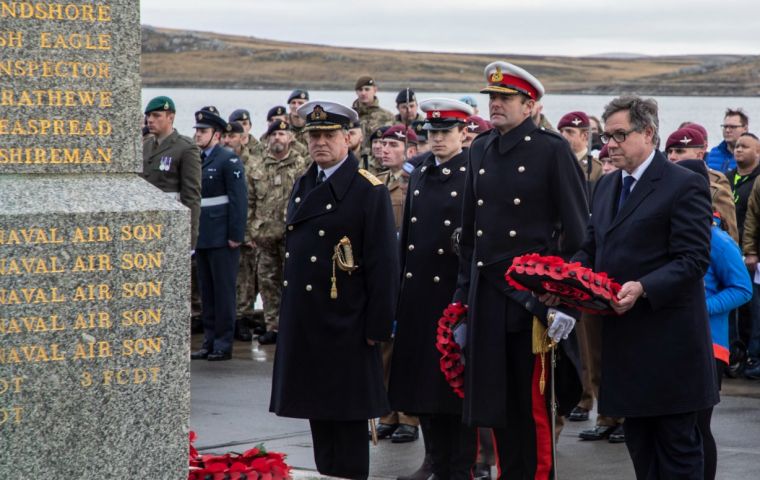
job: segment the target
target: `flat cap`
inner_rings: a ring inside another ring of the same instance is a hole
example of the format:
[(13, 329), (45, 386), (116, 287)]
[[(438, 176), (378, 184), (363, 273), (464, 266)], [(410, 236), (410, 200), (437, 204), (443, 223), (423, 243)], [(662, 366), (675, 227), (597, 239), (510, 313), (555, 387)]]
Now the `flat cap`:
[(227, 131), (227, 122), (217, 114), (208, 110), (203, 109), (196, 112), (195, 115), (196, 125), (192, 128), (210, 128), (224, 132)]

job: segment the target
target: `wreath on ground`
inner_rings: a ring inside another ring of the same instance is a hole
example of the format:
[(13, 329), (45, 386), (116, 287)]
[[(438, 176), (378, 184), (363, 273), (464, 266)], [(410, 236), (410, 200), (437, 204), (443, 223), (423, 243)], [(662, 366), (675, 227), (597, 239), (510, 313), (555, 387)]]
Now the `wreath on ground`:
[(188, 480), (284, 480), (289, 478), (290, 468), (285, 462), (285, 454), (274, 452), (268, 452), (261, 444), (241, 454), (235, 453), (229, 453), (222, 455), (200, 455), (193, 445), (197, 437), (196, 433), (191, 431), (189, 437), (190, 442), (189, 465), (189, 473)]

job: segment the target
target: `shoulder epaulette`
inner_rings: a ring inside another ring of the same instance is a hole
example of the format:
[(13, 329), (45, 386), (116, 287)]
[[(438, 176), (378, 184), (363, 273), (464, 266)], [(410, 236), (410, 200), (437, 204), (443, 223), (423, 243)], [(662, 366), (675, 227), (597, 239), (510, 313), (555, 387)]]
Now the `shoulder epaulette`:
[(374, 186), (377, 186), (385, 184), (384, 183), (374, 175), (368, 171), (364, 169), (359, 169), (358, 172)]

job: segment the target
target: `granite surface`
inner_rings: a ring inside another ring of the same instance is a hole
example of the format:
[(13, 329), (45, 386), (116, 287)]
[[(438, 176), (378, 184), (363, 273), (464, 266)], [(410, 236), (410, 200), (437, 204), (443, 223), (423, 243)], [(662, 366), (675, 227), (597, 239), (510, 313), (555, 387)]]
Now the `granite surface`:
[[(16, 172), (37, 173), (136, 172), (142, 168), (140, 135), (141, 123), (139, 2), (135, 0), (97, 0), (80, 2), (9, 2), (15, 15), (3, 15), (1, 36), (6, 40), (0, 43), (0, 173)], [(38, 6), (37, 14), (29, 18), (29, 5)], [(59, 11), (47, 6), (63, 6)]]
[(183, 479), (187, 477), (188, 425), (190, 411), (189, 374), (190, 211), (133, 174), (97, 175), (0, 175), (0, 478), (101, 479)]

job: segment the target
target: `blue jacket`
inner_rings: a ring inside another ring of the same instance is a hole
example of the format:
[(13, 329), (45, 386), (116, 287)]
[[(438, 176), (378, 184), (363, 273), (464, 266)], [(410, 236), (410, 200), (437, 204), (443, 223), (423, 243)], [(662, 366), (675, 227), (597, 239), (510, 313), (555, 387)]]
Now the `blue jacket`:
[(723, 141), (718, 145), (709, 151), (706, 160), (708, 166), (713, 169), (722, 172), (724, 174), (730, 170), (736, 168), (735, 156), (728, 150), (727, 142)]
[(752, 294), (752, 285), (747, 269), (744, 264), (740, 250), (729, 234), (714, 225), (711, 230), (711, 261), (704, 279), (706, 294), (707, 309), (710, 317), (710, 324), (715, 358), (728, 363), (729, 358), (728, 321), (728, 315), (730, 311), (750, 301)]
[(199, 226), (199, 233), (196, 249), (228, 247), (228, 240), (243, 242), (247, 216), (247, 194), (246, 179), (243, 164), (235, 154), (218, 144), (202, 162), (201, 212)]

